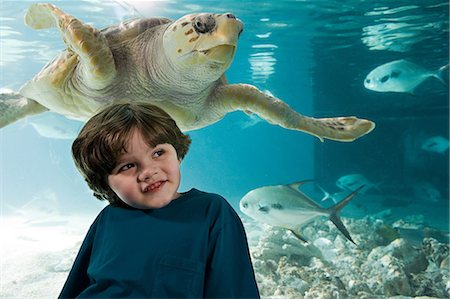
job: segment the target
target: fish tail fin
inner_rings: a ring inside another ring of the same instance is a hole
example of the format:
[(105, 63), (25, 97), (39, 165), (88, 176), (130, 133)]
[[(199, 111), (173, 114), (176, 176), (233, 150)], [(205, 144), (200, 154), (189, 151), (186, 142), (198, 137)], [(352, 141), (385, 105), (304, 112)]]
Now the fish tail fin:
[(356, 244), (351, 237), (348, 231), (340, 218), (338, 214), (342, 208), (346, 206), (365, 185), (363, 185), (351, 193), (345, 198), (341, 201), (328, 209), (330, 213), (329, 219), (330, 219), (345, 237), (354, 244), (356, 245)]
[(324, 195), (321, 200), (322, 201), (326, 201), (328, 199), (332, 199), (334, 201), (329, 193), (330, 192), (328, 192), (318, 184), (317, 183), (317, 187), (324, 193)]
[(343, 223), (338, 215), (334, 213), (335, 214), (331, 214), (329, 218), (335, 225), (344, 236), (351, 242), (356, 245), (356, 244), (351, 237), (350, 234)]
[(435, 77), (443, 84), (447, 87), (449, 86), (449, 81), (448, 83), (449, 75), (448, 73), (449, 69), (449, 64), (448, 64), (439, 68), (433, 75)]

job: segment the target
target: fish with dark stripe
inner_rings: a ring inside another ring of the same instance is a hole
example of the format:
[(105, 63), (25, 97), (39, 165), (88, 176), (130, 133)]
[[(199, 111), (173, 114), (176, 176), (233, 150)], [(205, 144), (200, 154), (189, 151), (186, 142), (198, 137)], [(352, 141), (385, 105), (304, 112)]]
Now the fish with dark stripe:
[(309, 181), (303, 181), (286, 185), (267, 186), (255, 189), (246, 194), (240, 201), (240, 210), (247, 215), (258, 221), (274, 226), (281, 227), (290, 230), (296, 237), (305, 242), (308, 241), (301, 236), (300, 229), (318, 217), (327, 215), (343, 235), (350, 241), (355, 244), (348, 231), (341, 220), (338, 214), (343, 207), (347, 205), (364, 186), (360, 186), (359, 188), (352, 192), (341, 201), (329, 208), (324, 208), (320, 206), (303, 192), (299, 190), (299, 187)]

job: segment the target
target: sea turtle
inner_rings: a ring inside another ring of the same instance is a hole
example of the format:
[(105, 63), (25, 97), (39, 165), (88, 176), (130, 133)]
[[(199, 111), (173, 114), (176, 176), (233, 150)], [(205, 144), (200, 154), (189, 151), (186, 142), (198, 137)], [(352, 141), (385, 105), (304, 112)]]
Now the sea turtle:
[(354, 117), (314, 118), (304, 116), (296, 112), (281, 100), (262, 92), (254, 86), (245, 84), (228, 84), (224, 74), (231, 64), (243, 26), (242, 22), (230, 13), (202, 13), (186, 15), (175, 21), (165, 18), (138, 18), (99, 30), (82, 22), (51, 4), (32, 4), (25, 15), (25, 23), (35, 29), (58, 27), (67, 48), (45, 67), (17, 93), (4, 93), (0, 95), (0, 128), (24, 117), (50, 110), (70, 118), (85, 121), (105, 105), (118, 100), (137, 101), (148, 101), (163, 109), (172, 116), (183, 131), (193, 130), (207, 126), (218, 121), (230, 112), (238, 110), (256, 114), (270, 123), (279, 125), (285, 128), (302, 131), (318, 137), (342, 141), (352, 141), (374, 129), (374, 122)]

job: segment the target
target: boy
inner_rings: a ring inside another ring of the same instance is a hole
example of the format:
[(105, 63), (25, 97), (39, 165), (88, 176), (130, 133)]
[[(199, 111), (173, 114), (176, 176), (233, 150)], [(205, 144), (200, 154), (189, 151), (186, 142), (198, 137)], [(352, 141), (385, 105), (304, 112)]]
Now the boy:
[(103, 209), (90, 227), (61, 293), (60, 298), (216, 298), (259, 298), (245, 234), (241, 221), (229, 204), (221, 196), (193, 189), (184, 193), (177, 193), (180, 182), (180, 164), (188, 150), (191, 140), (181, 132), (172, 118), (159, 108), (145, 103), (124, 103), (110, 106), (91, 118), (82, 129), (72, 146), (73, 157), (76, 165), (97, 198), (109, 201), (109, 205)]

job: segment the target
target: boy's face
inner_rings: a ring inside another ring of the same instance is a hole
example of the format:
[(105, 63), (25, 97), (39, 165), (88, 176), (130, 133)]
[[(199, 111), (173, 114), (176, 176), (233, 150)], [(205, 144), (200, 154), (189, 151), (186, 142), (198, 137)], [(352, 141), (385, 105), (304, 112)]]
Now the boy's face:
[(110, 187), (123, 202), (133, 207), (143, 209), (154, 209), (164, 207), (179, 196), (178, 189), (180, 182), (180, 165), (175, 148), (170, 144), (162, 144), (158, 145), (154, 148), (149, 147), (142, 137), (140, 132), (135, 130), (130, 139), (127, 148), (127, 152), (119, 156), (116, 166), (108, 177), (108, 183)]

